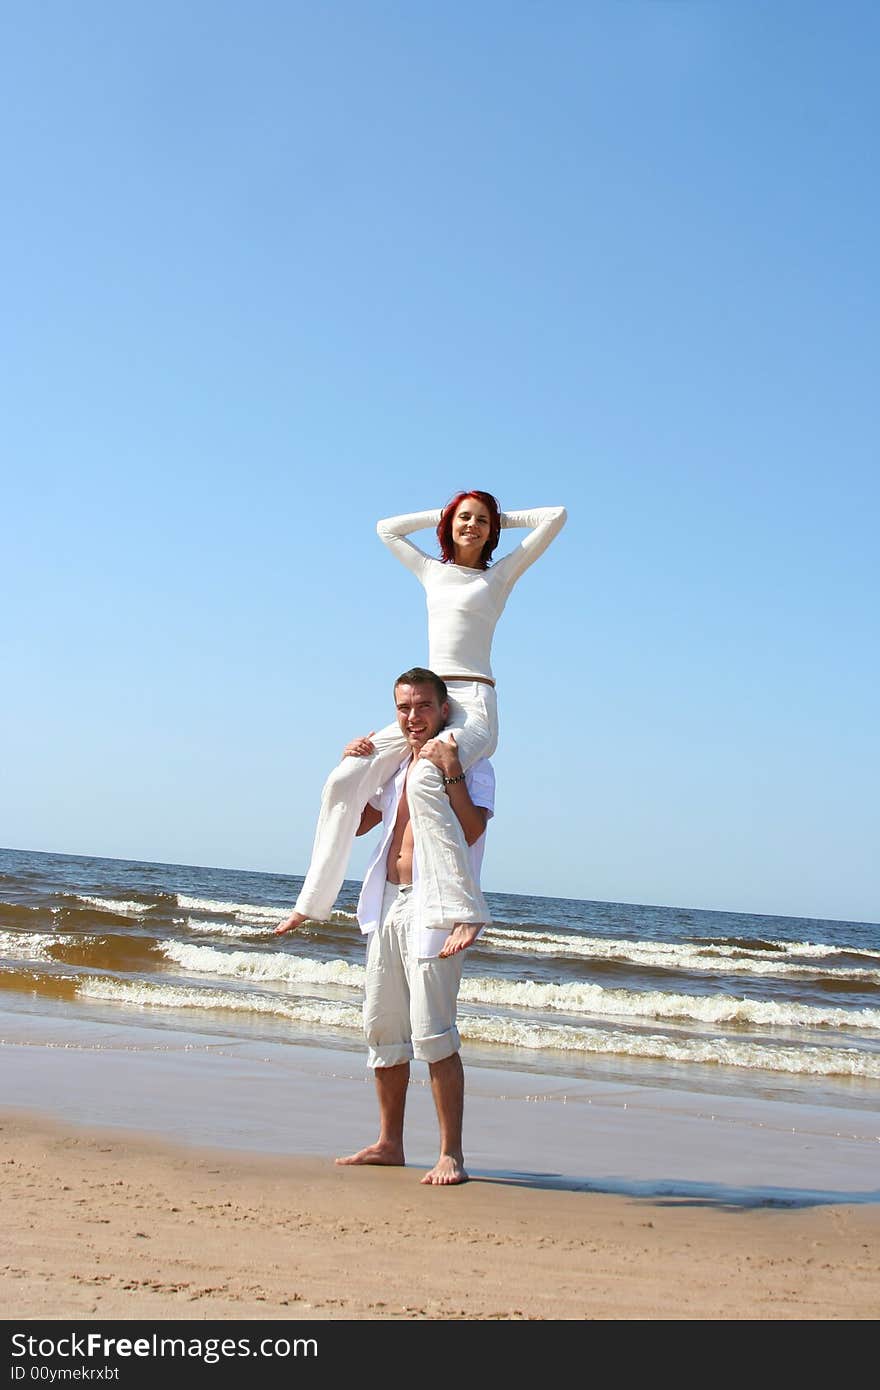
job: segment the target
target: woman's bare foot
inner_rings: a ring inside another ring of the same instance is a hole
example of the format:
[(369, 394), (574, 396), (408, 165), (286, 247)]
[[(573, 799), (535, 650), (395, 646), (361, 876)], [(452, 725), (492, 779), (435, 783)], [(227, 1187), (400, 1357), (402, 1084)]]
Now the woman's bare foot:
[(482, 924), (478, 923), (459, 923), (454, 925), (439, 953), (439, 958), (444, 958), (466, 949), (474, 942)]
[(463, 1156), (456, 1156), (445, 1154), (440, 1156), (434, 1168), (421, 1179), (421, 1183), (427, 1185), (454, 1185), (464, 1183), (470, 1179), (464, 1167)]
[(337, 1157), (335, 1161), (337, 1165), (345, 1166), (366, 1165), (405, 1166), (403, 1146), (377, 1141), (376, 1143), (346, 1157)]
[(298, 912), (293, 912), (290, 916), (283, 921), (279, 926), (274, 929), (274, 935), (282, 935), (292, 930), (299, 928), (307, 919), (306, 915)]

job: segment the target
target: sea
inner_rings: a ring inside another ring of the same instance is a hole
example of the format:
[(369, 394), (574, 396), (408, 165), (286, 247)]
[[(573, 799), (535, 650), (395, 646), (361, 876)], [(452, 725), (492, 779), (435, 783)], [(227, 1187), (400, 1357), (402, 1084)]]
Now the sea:
[[(493, 922), (467, 954), (458, 1012), (465, 1057), (486, 1068), (717, 1094), (744, 1095), (876, 1111), (880, 1100), (880, 925), (489, 892)], [(13, 1014), (35, 1042), (68, 1018), (98, 1023), (136, 1021), (140, 1036), (192, 1030), (204, 1035), (363, 1054), (361, 1011), (365, 945), (354, 916), (359, 883), (345, 882), (331, 917), (280, 939), (272, 933), (291, 908), (303, 880), (292, 875), (0, 849), (0, 1020)]]

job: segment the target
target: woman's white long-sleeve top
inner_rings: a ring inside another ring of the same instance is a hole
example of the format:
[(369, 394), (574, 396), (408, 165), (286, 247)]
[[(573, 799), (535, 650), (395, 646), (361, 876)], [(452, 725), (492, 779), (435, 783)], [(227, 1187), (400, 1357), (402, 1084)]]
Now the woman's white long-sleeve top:
[(442, 513), (437, 509), (378, 521), (377, 534), (402, 563), (416, 575), (426, 591), (430, 669), (440, 675), (492, 679), (491, 648), (495, 628), (515, 582), (536, 561), (563, 527), (567, 513), (562, 506), (501, 513), (502, 528), (530, 528), (520, 545), (484, 572), (444, 562), (426, 554), (406, 538), (414, 531), (437, 527)]

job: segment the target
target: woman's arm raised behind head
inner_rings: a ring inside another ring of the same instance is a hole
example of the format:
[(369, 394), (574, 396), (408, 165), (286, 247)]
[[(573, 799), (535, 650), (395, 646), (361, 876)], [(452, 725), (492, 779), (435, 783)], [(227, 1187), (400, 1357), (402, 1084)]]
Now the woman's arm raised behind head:
[(501, 529), (529, 528), (529, 533), (515, 550), (496, 563), (493, 569), (497, 571), (503, 569), (511, 583), (539, 558), (559, 533), (566, 522), (567, 512), (563, 506), (501, 512)]
[(377, 524), (377, 533), (382, 541), (405, 566), (420, 577), (431, 557), (406, 538), (411, 532), (437, 527), (442, 512), (435, 510), (403, 515), (381, 520)]

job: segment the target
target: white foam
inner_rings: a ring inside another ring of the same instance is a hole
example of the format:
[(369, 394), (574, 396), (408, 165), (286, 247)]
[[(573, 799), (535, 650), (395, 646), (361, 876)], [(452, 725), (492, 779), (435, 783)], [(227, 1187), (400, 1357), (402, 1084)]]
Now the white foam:
[(161, 944), (166, 957), (194, 973), (208, 973), (265, 982), (313, 983), (318, 984), (332, 983), (362, 988), (365, 968), (338, 960), (326, 962), (295, 956), (287, 952), (221, 951), (211, 947), (174, 942)]
[(148, 910), (149, 904), (128, 900), (121, 900), (84, 895), (77, 895), (79, 901), (103, 910), (121, 915), (141, 915)]
[(560, 985), (486, 978), (472, 979), (464, 977), (459, 997), (470, 1002), (564, 1012), (652, 1019), (674, 1018), (709, 1023), (745, 1023), (789, 1027), (822, 1027), (880, 1029), (880, 1009), (848, 1009), (753, 1000), (723, 994), (697, 995), (606, 989), (599, 985), (579, 984)]
[(48, 959), (46, 948), (62, 938), (49, 937), (44, 934), (0, 931), (0, 952), (6, 959), (20, 961), (44, 961)]
[(586, 1029), (571, 1029), (549, 1024), (541, 1025), (519, 1023), (515, 1020), (478, 1017), (459, 1019), (460, 1033), (469, 1039), (532, 1049), (641, 1057), (687, 1063), (714, 1064), (789, 1073), (825, 1076), (850, 1076), (880, 1079), (880, 1055), (861, 1053), (855, 1049), (813, 1048), (790, 1048), (724, 1039), (688, 1040)]
[[(722, 1038), (705, 1040), (669, 1038), (584, 1028), (580, 1029), (480, 1016), (459, 1017), (459, 1030), (465, 1039), (533, 1050), (637, 1057), (686, 1063), (713, 1064), (788, 1073), (880, 1079), (880, 1056), (851, 1049), (778, 1047), (764, 1043), (734, 1041)], [(141, 1007), (174, 1009), (225, 1010), (275, 1016), (295, 1023), (360, 1032), (362, 1024), (361, 1010), (355, 1006), (309, 999), (292, 999), (194, 987), (128, 983), (102, 978), (85, 979), (78, 987), (79, 995)]]
[[(181, 894), (177, 894), (177, 901), (180, 908), (193, 912), (210, 913), (227, 916), (235, 916), (247, 922), (277, 925), (290, 915), (292, 909), (288, 907), (276, 907), (269, 905), (237, 902), (203, 898), (196, 898)], [(330, 916), (330, 922), (351, 923), (357, 921), (355, 913), (336, 909)]]
[[(838, 954), (838, 948), (800, 944), (781, 951), (778, 958), (767, 952), (716, 944), (678, 943), (572, 936), (489, 927), (480, 941), (505, 949), (542, 956), (597, 959), (622, 960), (632, 963), (686, 971), (733, 973), (775, 976), (817, 976), (880, 984), (880, 970), (853, 968), (835, 968), (829, 969), (797, 963), (791, 958), (801, 955), (814, 958)], [(851, 951), (849, 947), (846, 952), (876, 959), (876, 953)]]
[[(880, 1010), (826, 1007), (739, 998), (727, 994), (697, 995), (607, 989), (599, 985), (543, 983), (465, 976), (459, 996), (465, 1002), (557, 1012), (643, 1019), (680, 1019), (712, 1024), (741, 1023), (780, 1027), (826, 1027), (880, 1030)], [(260, 953), (224, 950), (181, 943), (164, 943), (162, 948), (166, 957), (190, 971), (269, 982), (342, 984), (354, 988), (363, 985), (364, 967), (339, 960), (325, 962), (294, 956), (286, 952)]]
[(251, 926), (240, 923), (230, 922), (219, 922), (208, 919), (190, 916), (182, 921), (186, 929), (194, 934), (229, 937), (237, 939), (258, 938), (265, 938), (269, 925), (261, 926)]
[(362, 1009), (348, 1004), (310, 999), (291, 999), (199, 987), (156, 985), (145, 982), (123, 982), (111, 979), (95, 977), (82, 981), (76, 992), (84, 997), (114, 1001), (142, 1007), (209, 1010), (219, 1009), (279, 1016), (294, 1022), (314, 1024), (330, 1028), (337, 1027), (362, 1031)]
[(182, 894), (177, 894), (177, 901), (180, 908), (190, 911), (213, 913), (228, 916), (237, 916), (245, 920), (255, 922), (278, 923), (290, 914), (290, 908), (203, 898), (195, 898)]

